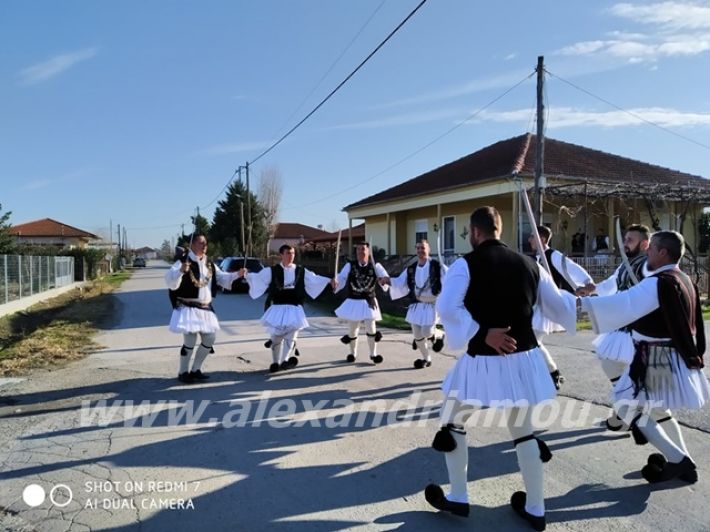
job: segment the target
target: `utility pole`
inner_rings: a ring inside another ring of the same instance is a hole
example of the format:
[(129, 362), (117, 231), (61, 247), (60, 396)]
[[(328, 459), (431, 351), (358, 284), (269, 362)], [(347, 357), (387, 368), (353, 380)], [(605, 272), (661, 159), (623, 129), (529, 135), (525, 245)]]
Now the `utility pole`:
[(537, 120), (536, 151), (534, 185), (534, 214), (538, 225), (542, 224), (543, 218), (543, 205), (544, 189), (547, 185), (544, 175), (544, 103), (543, 99), (544, 93), (544, 56), (538, 56), (537, 71)]
[[(250, 191), (249, 170), (249, 163), (247, 162), (245, 166), (246, 180), (247, 207), (248, 225), (248, 244), (247, 244), (250, 254), (252, 251), (252, 220), (251, 197)], [(249, 255), (245, 255), (245, 257)]]
[(117, 224), (117, 238), (118, 252), (119, 257), (121, 253), (121, 228), (120, 224)]

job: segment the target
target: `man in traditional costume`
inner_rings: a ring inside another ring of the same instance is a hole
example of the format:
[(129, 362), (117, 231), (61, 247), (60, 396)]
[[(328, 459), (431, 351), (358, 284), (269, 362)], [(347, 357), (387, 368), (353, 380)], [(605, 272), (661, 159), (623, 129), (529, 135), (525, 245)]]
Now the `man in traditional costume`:
[[(600, 296), (606, 296), (629, 289), (643, 279), (646, 260), (646, 253), (650, 240), (650, 230), (646, 225), (635, 224), (628, 227), (624, 236), (623, 244), (625, 253), (628, 260), (628, 267), (622, 263), (611, 276), (598, 284), (591, 283), (578, 290), (578, 295), (588, 295), (595, 293)], [(599, 335), (594, 341), (595, 349), (603, 370), (614, 386), (633, 359), (634, 351), (634, 346), (630, 327), (624, 327), (617, 330)], [(615, 410), (610, 417), (604, 422), (609, 430), (617, 431), (623, 428), (624, 424), (620, 415)]]
[(677, 478), (690, 483), (696, 482), (698, 477), (696, 467), (685, 444), (680, 427), (670, 411), (679, 408), (700, 409), (710, 397), (710, 385), (703, 371), (705, 344), (704, 326), (698, 290), (686, 274), (678, 266), (685, 249), (683, 236), (674, 231), (659, 231), (653, 235), (647, 253), (647, 275), (638, 285), (607, 297), (585, 297), (580, 300), (581, 308), (588, 312), (596, 333), (610, 332), (626, 325), (630, 325), (635, 351), (632, 361), (614, 387), (614, 401), (624, 401), (630, 404), (625, 422), (630, 426), (636, 443), (643, 444), (649, 441), (660, 453), (651, 454), (641, 473), (650, 484)]
[[(170, 300), (173, 307), (169, 328), (172, 332), (183, 334), (183, 344), (180, 351), (178, 380), (186, 384), (190, 384), (208, 379), (208, 375), (202, 373), (201, 367), (208, 354), (213, 353), (216, 331), (220, 329), (211, 301), (216, 297), (218, 285), (227, 289), (231, 288), (232, 283), (238, 276), (237, 272), (230, 273), (222, 272), (207, 256), (207, 239), (203, 233), (195, 233), (191, 236), (190, 251), (182, 255), (166, 273), (165, 280), (168, 287)], [(190, 361), (194, 349), (195, 355), (191, 370)], [(195, 351), (198, 333), (200, 337), (200, 344)]]
[(386, 278), (385, 283), (390, 285), (390, 295), (393, 300), (408, 296), (411, 300), (405, 319), (411, 325), (414, 338), (412, 346), (414, 350), (419, 349), (421, 356), (414, 361), (414, 367), (419, 369), (431, 366), (430, 346), (436, 353), (442, 350), (444, 343), (444, 334), (436, 330), (437, 317), (435, 306), (437, 297), (440, 293), (446, 272), (448, 268), (437, 260), (430, 258), (430, 246), (426, 240), (420, 240), (416, 245), (417, 261), (409, 266), (396, 278)]
[[(341, 338), (341, 342), (349, 346), (350, 352), (345, 360), (352, 362), (356, 361), (358, 339), (361, 323), (365, 326), (371, 361), (376, 364), (383, 362), (383, 357), (377, 353), (377, 344), (382, 338), (382, 333), (376, 330), (376, 322), (382, 319), (381, 312), (375, 294), (376, 287), (379, 281), (389, 277), (384, 267), (372, 260), (369, 243), (365, 242), (357, 245), (356, 250), (356, 260), (346, 263), (332, 283), (333, 289), (336, 293), (344, 288), (348, 291), (345, 301), (335, 310), (336, 316), (347, 321), (349, 328), (348, 333)], [(382, 288), (387, 291), (390, 287), (383, 284)]]
[(239, 275), (245, 277), (249, 287), (249, 294), (253, 300), (267, 292), (266, 309), (261, 321), (270, 336), (269, 345), (272, 351), (272, 363), (269, 369), (271, 373), (292, 368), (298, 364), (296, 341), (299, 331), (309, 326), (303, 307), (306, 295), (314, 299), (318, 297), (323, 290), (330, 282), (329, 278), (320, 276), (295, 263), (295, 247), (285, 244), (280, 247), (281, 263), (251, 274), (245, 269), (240, 270)]
[[(593, 282), (592, 278), (584, 268), (557, 250), (549, 246), (552, 236), (551, 230), (546, 226), (541, 225), (537, 228), (545, 257), (555, 284), (562, 290), (574, 294), (578, 287), (587, 285)], [(537, 306), (533, 319), (533, 325), (538, 341), (539, 347), (544, 354), (549, 371), (556, 388), (559, 390), (564, 379), (559, 370), (549, 351), (542, 343), (542, 339), (545, 335), (564, 330), (561, 326), (546, 318)], [(536, 240), (530, 235), (529, 242), (533, 250), (537, 255), (538, 261), (542, 262), (541, 254), (538, 250)]]
[(543, 463), (552, 458), (549, 449), (533, 432), (532, 415), (534, 406), (554, 398), (556, 391), (532, 326), (533, 308), (537, 303), (547, 317), (572, 332), (576, 326), (575, 297), (558, 289), (549, 274), (533, 260), (510, 249), (499, 240), (503, 221), (494, 207), (482, 207), (473, 212), (470, 221), (470, 240), (474, 251), (457, 260), (449, 269), (444, 286), (437, 302), (437, 308), (447, 335), (447, 345), (452, 349), (464, 351), (441, 385), (445, 398), (441, 416), (441, 428), (434, 437), (433, 448), (445, 454), (451, 489), (447, 495), (437, 484), (430, 484), (425, 491), (425, 498), (434, 508), (467, 517), (469, 510), (467, 484), (468, 451), (464, 424), (473, 407), (508, 408), (508, 426), (513, 440), (526, 491), (515, 492), (510, 499), (512, 508), (536, 530), (545, 530), (545, 514), (543, 487)]

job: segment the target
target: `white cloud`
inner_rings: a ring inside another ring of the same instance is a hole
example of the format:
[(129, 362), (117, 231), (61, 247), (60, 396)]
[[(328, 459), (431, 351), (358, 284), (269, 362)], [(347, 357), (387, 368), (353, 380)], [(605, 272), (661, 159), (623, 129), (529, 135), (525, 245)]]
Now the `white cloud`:
[(608, 10), (612, 15), (651, 27), (648, 33), (620, 31), (607, 32), (607, 39), (583, 41), (566, 46), (556, 51), (557, 55), (578, 56), (590, 56), (594, 55), (604, 58), (621, 60), (631, 63), (654, 62), (662, 58), (699, 55), (710, 50), (710, 5), (691, 2), (675, 2), (669, 1), (643, 4), (618, 3)]
[(80, 62), (87, 60), (96, 56), (98, 52), (98, 48), (88, 48), (79, 51), (58, 55), (44, 62), (33, 65), (22, 70), (19, 74), (19, 85), (32, 85), (44, 82), (56, 76)]
[(656, 25), (669, 30), (686, 29), (697, 29), (710, 28), (710, 5), (705, 5), (694, 2), (678, 2), (669, 1), (650, 4), (640, 4), (620, 3), (610, 7), (610, 12), (614, 15), (640, 23)]
[(30, 191), (34, 190), (38, 190), (49, 186), (55, 182), (54, 180), (46, 179), (42, 179), (36, 180), (26, 183), (21, 189), (22, 190)]
[[(654, 107), (650, 108), (637, 108), (627, 109), (628, 112), (616, 110), (610, 111), (598, 111), (567, 107), (554, 107), (549, 109), (549, 115), (546, 122), (547, 129), (553, 129), (567, 127), (583, 127), (587, 126), (602, 127), (623, 127), (644, 124), (644, 120), (666, 127), (697, 126), (710, 126), (710, 113), (704, 113), (684, 112), (669, 108)], [(528, 124), (530, 117), (530, 109), (520, 109), (509, 111), (483, 111), (477, 118), (477, 122), (495, 122)]]
[(229, 143), (218, 144), (198, 151), (197, 154), (218, 155), (223, 155), (243, 152), (260, 150), (270, 146), (271, 142), (263, 141), (255, 141), (251, 142)]
[(510, 53), (504, 57), (504, 60), (509, 61), (516, 58), (518, 54), (516, 53)]

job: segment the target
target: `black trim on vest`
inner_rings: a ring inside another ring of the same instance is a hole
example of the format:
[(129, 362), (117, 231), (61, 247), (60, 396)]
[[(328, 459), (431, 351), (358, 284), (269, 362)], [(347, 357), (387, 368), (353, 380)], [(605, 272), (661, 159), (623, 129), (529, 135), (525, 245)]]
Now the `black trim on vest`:
[[(428, 282), (433, 296), (437, 296), (440, 294), (442, 286), (441, 279), (441, 265), (438, 260), (433, 259), (429, 259), (429, 273)], [(418, 301), (415, 293), (416, 281), (416, 269), (418, 266), (418, 261), (407, 268), (407, 285), (410, 291), (410, 297), (413, 302)]]
[(513, 337), (517, 343), (517, 352), (524, 351), (537, 347), (538, 343), (532, 328), (533, 307), (536, 301), (539, 281), (539, 267), (533, 260), (510, 249), (500, 240), (489, 240), (478, 245), (474, 251), (464, 256), (468, 266), (470, 282), (464, 300), (465, 307), (480, 327), (479, 331), (469, 342), (467, 351), (469, 355), (497, 355), (496, 350), (484, 342), (489, 328), (512, 327), (507, 334)]
[[(545, 254), (550, 270), (553, 280), (558, 288), (574, 294), (575, 290), (557, 269), (553, 264), (552, 259), (552, 255), (556, 250), (549, 248), (545, 250)], [(563, 261), (567, 259), (564, 254), (560, 252)]]
[(347, 298), (358, 300), (367, 300), (370, 308), (376, 308), (375, 290), (377, 283), (377, 277), (375, 267), (373, 263), (369, 262), (362, 268), (356, 260), (350, 262), (350, 270), (347, 277), (348, 293)]
[(265, 310), (269, 308), (272, 304), (287, 305), (295, 305), (293, 306), (303, 305), (306, 297), (305, 282), (305, 268), (299, 265), (296, 266), (294, 288), (284, 288), (284, 283), (285, 271), (281, 264), (271, 266), (271, 281), (267, 290), (268, 295), (265, 304)]

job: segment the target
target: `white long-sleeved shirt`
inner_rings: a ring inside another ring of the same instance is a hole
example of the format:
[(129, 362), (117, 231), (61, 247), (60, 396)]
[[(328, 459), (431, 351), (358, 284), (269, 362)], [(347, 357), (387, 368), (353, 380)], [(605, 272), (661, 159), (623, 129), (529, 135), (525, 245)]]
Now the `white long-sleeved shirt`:
[[(170, 290), (177, 290), (181, 283), (183, 275), (190, 275), (181, 271), (182, 262), (177, 260), (165, 274), (165, 282)], [(221, 270), (215, 264), (214, 271), (218, 285), (226, 289), (230, 289), (233, 282), (238, 276), (238, 272), (228, 273)], [(207, 256), (203, 256), (200, 260), (191, 250), (187, 256), (193, 261), (198, 263), (200, 272), (200, 279), (204, 279), (208, 274), (208, 261)], [(212, 302), (211, 285), (209, 282), (206, 286), (199, 288), (198, 297), (192, 300), (206, 305)]]
[[(252, 299), (258, 299), (268, 288), (272, 279), (272, 269), (267, 267), (256, 273), (247, 273), (246, 280), (249, 285), (249, 294)], [(304, 281), (306, 293), (313, 299), (317, 298), (326, 286), (330, 283), (330, 279), (316, 274), (305, 268), (304, 277)], [(296, 264), (292, 263), (287, 267), (282, 264), (278, 264), (284, 269), (284, 287), (295, 287)]]
[[(337, 288), (333, 291), (336, 293), (343, 289), (346, 286), (349, 273), (350, 273), (350, 261), (344, 265), (344, 266), (339, 273), (336, 278), (337, 282)], [(375, 273), (378, 279), (389, 276), (384, 267), (379, 263), (375, 263)], [(385, 291), (389, 291), (389, 286), (385, 285), (381, 287)], [(361, 266), (365, 266), (367, 264), (361, 264)]]
[[(457, 350), (466, 348), (470, 339), (474, 337), (480, 328), (480, 324), (475, 321), (464, 305), (464, 300), (469, 286), (470, 278), (468, 264), (464, 258), (458, 258), (447, 271), (447, 278), (437, 301), (436, 307), (447, 335), (447, 343), (450, 349)], [(537, 304), (545, 317), (571, 331), (576, 330), (576, 298), (568, 292), (559, 290), (550, 275), (538, 264), (540, 275), (537, 293)]]
[[(415, 270), (415, 283), (416, 287), (424, 287), (426, 284), (426, 288), (417, 294), (419, 300), (424, 302), (431, 303), (436, 302), (437, 296), (432, 295), (431, 287), (427, 285), (430, 273), (431, 258), (428, 258), (424, 265), (420, 265), (417, 261), (417, 266)], [(410, 291), (407, 281), (407, 269), (405, 268), (399, 276), (391, 279), (390, 295), (393, 300), (408, 296)], [(443, 285), (448, 269), (447, 265), (441, 264), (441, 283)]]
[[(676, 264), (670, 264), (651, 272), (636, 285), (626, 290), (605, 297), (587, 297), (581, 298), (582, 310), (588, 313), (595, 332), (602, 333), (614, 331), (635, 321), (659, 308), (658, 290), (656, 273), (678, 268)], [(633, 338), (641, 340), (658, 340), (658, 338), (651, 338), (634, 331)]]
[[(557, 250), (553, 250), (551, 257), (552, 264), (550, 266), (555, 268), (559, 272), (564, 272), (562, 261), (564, 260), (566, 265), (567, 271), (571, 280), (577, 285), (574, 288), (593, 282), (593, 279), (585, 269), (574, 261)], [(545, 247), (546, 251), (550, 247)], [(540, 260), (539, 255), (538, 257), (538, 263)]]

